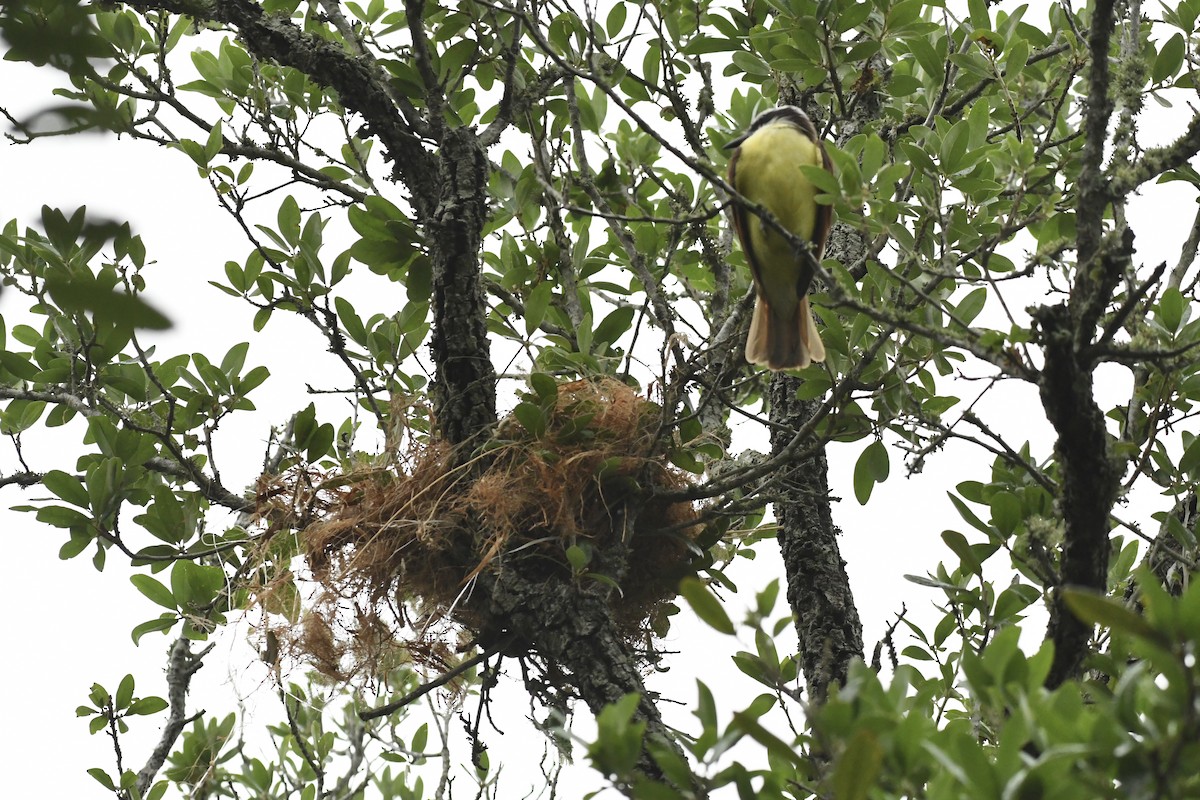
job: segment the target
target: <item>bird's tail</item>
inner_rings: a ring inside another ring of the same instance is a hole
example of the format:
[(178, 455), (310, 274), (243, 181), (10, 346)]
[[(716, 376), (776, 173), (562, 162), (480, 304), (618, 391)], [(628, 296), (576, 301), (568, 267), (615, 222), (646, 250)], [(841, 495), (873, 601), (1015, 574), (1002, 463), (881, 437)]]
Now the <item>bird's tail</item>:
[(775, 314), (765, 300), (760, 295), (756, 300), (745, 352), (747, 361), (753, 364), (763, 365), (772, 370), (797, 369), (806, 367), (813, 361), (824, 362), (825, 350), (814, 321), (808, 298), (802, 297), (793, 314), (785, 317)]

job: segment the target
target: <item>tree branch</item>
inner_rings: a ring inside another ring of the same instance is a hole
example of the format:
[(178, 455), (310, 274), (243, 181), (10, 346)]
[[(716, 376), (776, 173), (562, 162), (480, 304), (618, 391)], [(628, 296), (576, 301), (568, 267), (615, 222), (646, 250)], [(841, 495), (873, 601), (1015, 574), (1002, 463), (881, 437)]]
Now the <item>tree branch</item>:
[[(863, 656), (862, 626), (836, 538), (839, 531), (833, 523), (825, 448), (819, 446), (803, 459), (790, 459), (781, 469), (783, 496), (774, 502), (775, 514), (779, 524), (777, 535), (787, 578), (787, 598), (793, 613), (798, 639), (798, 651), (811, 704), (823, 705), (832, 687), (845, 683), (851, 661)], [(799, 428), (817, 412), (817, 402), (796, 399), (799, 378), (779, 372), (771, 379), (771, 422)], [(788, 445), (788, 431), (776, 428), (771, 437), (776, 452)]]
[(203, 665), (202, 659), (215, 645), (211, 644), (197, 653), (191, 652), (189, 639), (181, 636), (173, 644), (170, 650), (166, 674), (168, 690), (169, 715), (159, 740), (146, 763), (138, 773), (136, 786), (139, 797), (145, 797), (153, 782), (188, 720), (186, 716), (186, 697), (192, 677)]
[[(1088, 354), (1099, 319), (1132, 258), (1133, 232), (1122, 226), (1119, 234), (1104, 236), (1104, 217), (1112, 196), (1102, 166), (1113, 102), (1110, 92), (1109, 54), (1114, 22), (1114, 0), (1099, 0), (1094, 8), (1088, 39), (1090, 71), (1083, 123), (1085, 141), (1078, 183), (1076, 248), (1078, 255), (1074, 285), (1067, 303), (1037, 308), (1033, 314), (1046, 361), (1038, 381), (1043, 407), (1056, 432), (1055, 454), (1061, 473), (1058, 507), (1065, 526), (1058, 586), (1080, 586), (1103, 592), (1107, 583), (1109, 518), (1125, 463), (1110, 454), (1104, 415), (1094, 399), (1093, 371), (1096, 363)], [(1045, 683), (1051, 689), (1080, 673), (1093, 628), (1073, 615), (1058, 592), (1054, 594), (1046, 637), (1055, 644), (1054, 660)]]
[(337, 43), (306, 32), (285, 15), (269, 13), (252, 0), (130, 0), (124, 4), (140, 12), (161, 11), (187, 15), (199, 20), (234, 26), (244, 44), (254, 55), (301, 71), (314, 81), (337, 92), (341, 103), (365, 119), (370, 131), (384, 146), (386, 159), (393, 163), (393, 174), (408, 186), (419, 215), (429, 214), (436, 196), (436, 169), (429, 155), (391, 100), (386, 77), (368, 61), (356, 58)]
[(510, 635), (444, 673), (437, 678), (423, 684), (401, 698), (378, 707), (358, 713), (361, 720), (367, 721), (387, 716), (410, 704), (421, 697), (453, 680), (480, 663), (511, 644), (515, 637)]
[(1164, 173), (1186, 165), (1200, 150), (1200, 113), (1191, 119), (1185, 132), (1171, 144), (1145, 151), (1140, 159), (1131, 167), (1126, 166), (1113, 172), (1108, 178), (1107, 194), (1110, 200), (1123, 198), (1143, 184), (1158, 177)]
[[(1074, 345), (1076, 331), (1066, 304), (1036, 309), (1034, 318), (1040, 329), (1045, 361), (1039, 384), (1043, 407), (1058, 436), (1054, 451), (1061, 470), (1058, 506), (1065, 527), (1058, 586), (1081, 586), (1104, 592), (1107, 585), (1109, 514), (1116, 497), (1123, 468), (1110, 457), (1104, 415), (1094, 400), (1092, 366), (1080, 363)], [(1046, 636), (1055, 643), (1055, 657), (1045, 684), (1052, 689), (1079, 673), (1086, 653), (1093, 626), (1083, 623), (1067, 609), (1060, 594), (1055, 594)]]

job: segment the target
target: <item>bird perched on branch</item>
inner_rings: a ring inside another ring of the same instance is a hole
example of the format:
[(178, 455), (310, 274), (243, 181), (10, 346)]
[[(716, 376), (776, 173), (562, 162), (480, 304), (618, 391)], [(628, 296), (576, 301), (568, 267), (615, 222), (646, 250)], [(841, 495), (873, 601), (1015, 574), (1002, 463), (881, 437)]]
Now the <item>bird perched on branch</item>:
[[(812, 258), (820, 261), (832, 221), (831, 206), (816, 203), (817, 190), (799, 167), (809, 165), (832, 171), (831, 163), (813, 123), (799, 107), (781, 106), (758, 114), (746, 132), (725, 145), (726, 149), (736, 148), (729, 163), (728, 181), (745, 199), (766, 209), (785, 229), (808, 243)], [(735, 229), (752, 272), (757, 296), (745, 351), (747, 361), (776, 370), (807, 367), (812, 361), (824, 361), (825, 352), (806, 296), (815, 273), (808, 257), (779, 231), (740, 202), (733, 209)]]

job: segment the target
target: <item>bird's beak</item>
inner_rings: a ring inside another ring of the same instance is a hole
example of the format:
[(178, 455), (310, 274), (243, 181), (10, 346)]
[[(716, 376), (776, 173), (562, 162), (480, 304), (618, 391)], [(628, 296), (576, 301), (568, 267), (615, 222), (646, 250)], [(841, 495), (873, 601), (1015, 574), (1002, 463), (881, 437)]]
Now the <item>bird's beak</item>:
[(749, 135), (749, 131), (746, 131), (725, 144), (722, 149), (731, 150), (741, 145), (741, 144)]

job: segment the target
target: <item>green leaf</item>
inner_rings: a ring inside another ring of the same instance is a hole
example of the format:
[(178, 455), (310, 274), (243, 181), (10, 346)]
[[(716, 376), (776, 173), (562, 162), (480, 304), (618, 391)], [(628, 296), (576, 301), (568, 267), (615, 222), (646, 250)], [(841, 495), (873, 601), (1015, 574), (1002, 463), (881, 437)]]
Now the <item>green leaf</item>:
[(931, 42), (927, 38), (916, 36), (906, 41), (907, 47), (928, 77), (941, 82), (945, 69), (945, 60), (938, 55)]
[(960, 119), (943, 138), (940, 156), (944, 172), (949, 175), (957, 172), (965, 167), (964, 158), (968, 148), (970, 132), (968, 122)]
[(697, 475), (702, 474), (705, 470), (704, 464), (696, 456), (691, 450), (684, 448), (672, 448), (667, 454), (669, 462), (682, 469)]
[(867, 730), (859, 730), (853, 736), (835, 765), (832, 781), (834, 800), (866, 800), (869, 792), (875, 785), (883, 763), (883, 750), (874, 732)]
[(1017, 583), (1005, 589), (997, 598), (993, 615), (998, 621), (1006, 621), (1041, 597), (1041, 591), (1032, 585)]
[[(1178, 463), (1178, 469), (1181, 473), (1190, 474), (1196, 471), (1200, 466), (1200, 436), (1196, 436), (1190, 443), (1186, 445), (1184, 452)], [(1184, 440), (1186, 444), (1186, 436)]]
[(958, 497), (952, 493), (946, 493), (961, 517), (977, 530), (990, 536), (994, 535), (991, 527), (985, 523)]
[(860, 455), (855, 466), (853, 478), (854, 489), (856, 498), (860, 504), (865, 505), (871, 496), (875, 484), (886, 480), (890, 471), (888, 451), (881, 441), (875, 440), (868, 445)]
[(633, 769), (641, 752), (646, 722), (633, 720), (640, 701), (640, 694), (630, 692), (620, 700), (605, 707), (597, 717), (597, 739), (589, 748), (589, 753), (599, 769), (607, 774), (621, 776), (629, 774)]
[(130, 580), (141, 593), (157, 604), (173, 611), (178, 607), (174, 596), (168, 588), (151, 576), (142, 574), (135, 574), (130, 576)]
[(800, 165), (800, 169), (805, 178), (822, 193), (837, 195), (841, 192), (837, 177), (823, 167), (808, 165)]
[(531, 335), (543, 322), (551, 299), (553, 286), (549, 281), (541, 281), (530, 290), (525, 301), (525, 317), (526, 333)]
[(161, 615), (161, 617), (141, 623), (134, 627), (131, 634), (134, 644), (137, 645), (142, 637), (147, 633), (159, 631), (164, 632), (169, 631), (180, 620), (176, 615), (168, 614)]
[(987, 298), (987, 287), (979, 287), (968, 294), (955, 308), (955, 316), (963, 323), (969, 325), (984, 308)]
[(1009, 492), (998, 492), (989, 503), (992, 523), (1004, 536), (1010, 536), (1021, 522), (1023, 514), (1023, 504), (1017, 496)]
[[(1167, 530), (1170, 535), (1185, 548), (1189, 551), (1197, 547), (1197, 538), (1195, 532), (1192, 528), (1185, 525), (1176, 513), (1170, 513), (1167, 519)], [(1127, 573), (1128, 568), (1127, 566), (1125, 572), (1119, 573), (1123, 575)], [(1130, 547), (1137, 544), (1134, 541)], [(1126, 553), (1122, 551), (1122, 557)], [(1200, 441), (1199, 436), (1196, 441)]]
[(36, 516), (37, 520), (61, 528), (72, 528), (86, 526), (91, 522), (91, 518), (76, 509), (59, 506), (47, 506), (38, 510)]
[(336, 436), (336, 431), (331, 423), (322, 423), (316, 429), (307, 443), (306, 458), (309, 463), (315, 463), (332, 452), (333, 443)]
[(243, 395), (247, 394), (267, 380), (270, 376), (269, 370), (264, 366), (259, 365), (253, 368), (246, 373), (238, 382), (236, 388), (239, 394)]
[(117, 326), (161, 330), (170, 328), (172, 323), (166, 316), (138, 296), (119, 291), (113, 286), (102, 282), (90, 273), (67, 276), (47, 276), (45, 282), (47, 290), (64, 311), (72, 312), (87, 311), (92, 313), (95, 319)]
[(420, 726), (415, 733), (411, 742), (411, 749), (416, 752), (423, 752), (427, 744), (428, 738), (428, 724), (426, 723)]
[(1182, 66), (1185, 54), (1185, 41), (1182, 33), (1177, 32), (1163, 44), (1155, 60), (1152, 71), (1152, 83), (1160, 83), (1174, 76)]
[(294, 247), (298, 243), (300, 235), (301, 213), (297, 202), (290, 194), (282, 201), (277, 214), (277, 223), (280, 234), (287, 243)]
[(558, 386), (556, 380), (550, 374), (539, 372), (534, 372), (529, 377), (529, 381), (532, 388), (540, 400), (549, 407), (553, 407), (557, 399), (558, 393)]
[(121, 681), (114, 697), (114, 708), (119, 711), (125, 709), (132, 701), (135, 684), (134, 678), (131, 674), (127, 674)]
[(417, 254), (410, 263), (406, 283), (406, 296), (409, 301), (414, 303), (427, 302), (432, 294), (433, 280), (432, 261), (423, 254)]
[(71, 539), (62, 545), (57, 556), (61, 559), (66, 560), (76, 557), (93, 541), (93, 536), (78, 529), (73, 529), (71, 533)]
[(623, 2), (618, 2), (613, 5), (608, 14), (605, 25), (606, 32), (610, 38), (617, 36), (625, 25), (627, 14), (626, 4)]
[(979, 574), (981, 567), (979, 560), (963, 534), (951, 530), (943, 531), (942, 538), (945, 544), (958, 556), (963, 566), (969, 574)]
[(219, 119), (211, 129), (205, 147), (206, 163), (210, 163), (221, 152), (223, 145), (223, 136), (222, 123)]
[(780, 586), (778, 578), (771, 581), (763, 590), (756, 594), (756, 612), (761, 616), (765, 617), (770, 614), (774, 607), (779, 594)]
[(916, 645), (910, 645), (901, 651), (902, 656), (911, 660), (920, 661), (930, 661), (934, 660), (934, 656), (920, 646)]
[(220, 369), (224, 372), (232, 379), (236, 377), (241, 371), (244, 366), (245, 360), (248, 353), (249, 346), (249, 342), (242, 342), (231, 347), (221, 362)]
[[(695, 779), (693, 771), (682, 755), (661, 739), (651, 737), (646, 742), (646, 748), (655, 762), (663, 772), (664, 777), (676, 786), (689, 786)], [(678, 800), (680, 794), (675, 790), (661, 784), (652, 784), (648, 781), (638, 780), (636, 796), (648, 800)], [(656, 794), (644, 793), (643, 786), (655, 786)]]
[(128, 713), (131, 715), (149, 715), (157, 713), (169, 707), (168, 703), (165, 699), (155, 696), (148, 697), (139, 699), (130, 706)]
[(733, 716), (732, 725), (766, 748), (771, 755), (797, 767), (804, 767), (804, 761), (795, 748), (762, 726), (753, 715), (742, 712), (735, 712)]
[(361, 346), (366, 346), (367, 333), (362, 321), (349, 301), (341, 297), (335, 297), (333, 301), (337, 315), (343, 327), (352, 340)]
[(526, 402), (521, 402), (514, 408), (513, 414), (530, 435), (536, 438), (541, 438), (545, 433), (547, 421), (544, 413), (539, 406)]
[(1015, 77), (1023, 70), (1027, 63), (1030, 50), (1029, 42), (1023, 38), (1010, 39), (1004, 55), (1005, 72), (1007, 77)]
[(704, 750), (715, 745), (717, 734), (717, 709), (714, 695), (707, 685), (697, 678), (697, 686), (698, 698), (696, 707), (692, 712), (702, 724), (702, 732), (696, 743), (704, 745), (697, 755), (703, 755)]
[(47, 406), (46, 402), (42, 401), (12, 400), (3, 413), (4, 433), (19, 433), (28, 429), (37, 423)]
[(735, 628), (731, 620), (720, 602), (702, 582), (693, 577), (687, 577), (680, 582), (680, 592), (698, 616), (705, 622), (719, 632), (731, 635), (735, 633)]
[(0, 353), (0, 366), (22, 380), (32, 381), (38, 377), (40, 370), (30, 362), (29, 358), (6, 350)]
[(1163, 646), (1166, 645), (1161, 634), (1149, 625), (1145, 619), (1132, 611), (1121, 602), (1089, 590), (1068, 587), (1061, 590), (1063, 599), (1067, 606), (1078, 619), (1089, 624), (1098, 624), (1117, 632), (1122, 633)]
[(593, 333), (593, 342), (613, 344), (629, 329), (635, 314), (635, 309), (631, 306), (623, 306), (615, 310), (605, 317), (596, 327)]
[(1178, 332), (1183, 320), (1186, 302), (1179, 289), (1172, 287), (1164, 291), (1158, 303), (1157, 310), (1157, 316), (1160, 323), (1168, 332), (1174, 333)]
[(986, 0), (968, 0), (968, 7), (971, 25), (976, 31), (983, 30), (989, 30), (991, 26), (990, 18), (988, 10), (988, 4)]
[(566, 557), (574, 572), (578, 573), (585, 569), (590, 560), (588, 552), (578, 545), (572, 545), (566, 549)]
[[(89, 768), (86, 772), (107, 789), (115, 792), (117, 788), (112, 779), (102, 768)], [(102, 729), (107, 722), (102, 716), (93, 721), (93, 725), (98, 720), (101, 724)]]
[(106, 689), (98, 683), (94, 683), (89, 692), (89, 699), (95, 707), (100, 708), (108, 704), (110, 699), (110, 695)]
[(681, 52), (691, 55), (704, 55), (717, 52), (737, 51), (738, 43), (722, 36), (697, 35), (689, 40)]
[(211, 603), (225, 584), (225, 575), (223, 570), (218, 567), (200, 565), (186, 558), (175, 563), (171, 571), (171, 592), (180, 608), (200, 608)]

